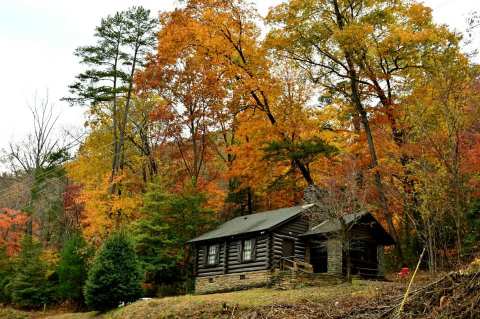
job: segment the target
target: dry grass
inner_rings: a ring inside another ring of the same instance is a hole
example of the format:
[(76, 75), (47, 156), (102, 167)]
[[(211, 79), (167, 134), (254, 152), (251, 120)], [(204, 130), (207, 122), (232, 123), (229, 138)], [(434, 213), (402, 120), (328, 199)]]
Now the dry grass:
[(12, 308), (0, 308), (0, 318), (5, 319), (24, 319), (31, 318), (30, 314), (29, 313), (11, 309)]
[(11, 319), (38, 319), (42, 318), (65, 319), (133, 319), (156, 318), (250, 318), (252, 313), (259, 311), (263, 313), (274, 312), (284, 308), (301, 307), (309, 307), (313, 305), (335, 309), (338, 304), (344, 305), (350, 304), (352, 300), (358, 301), (362, 300), (367, 301), (375, 298), (380, 292), (390, 288), (396, 284), (380, 282), (356, 281), (351, 285), (345, 284), (322, 287), (308, 287), (291, 290), (276, 290), (265, 288), (260, 288), (234, 292), (205, 295), (190, 295), (140, 301), (105, 314), (97, 314), (93, 312), (85, 313), (57, 314), (29, 313), (19, 312), (12, 310), (0, 309), (0, 318)]
[(85, 313), (58, 314), (62, 310), (51, 310), (44, 312), (39, 311), (35, 312), (30, 311), (30, 312), (18, 310), (10, 308), (0, 308), (0, 319), (42, 319), (46, 318), (67, 319), (82, 319), (99, 318), (95, 312)]
[(332, 304), (343, 299), (368, 298), (375, 296), (384, 283), (372, 282), (358, 282), (352, 285), (345, 284), (326, 287), (309, 287), (291, 290), (276, 290), (261, 288), (228, 293), (205, 295), (191, 295), (150, 300), (138, 302), (108, 314), (106, 318), (113, 319), (128, 318), (132, 319), (149, 318), (233, 318), (242, 317), (242, 313), (248, 313), (252, 310), (273, 307), (279, 305), (292, 305), (328, 302)]

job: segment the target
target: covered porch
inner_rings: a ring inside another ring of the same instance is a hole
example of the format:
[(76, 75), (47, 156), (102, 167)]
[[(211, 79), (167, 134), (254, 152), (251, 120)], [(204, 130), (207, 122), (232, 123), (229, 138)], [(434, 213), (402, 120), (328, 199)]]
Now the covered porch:
[(339, 220), (327, 220), (312, 228), (300, 237), (305, 246), (305, 256), (304, 263), (311, 265), (307, 268), (313, 273), (323, 273), (331, 275), (344, 276), (347, 272), (347, 268), (350, 267), (350, 274), (360, 276), (366, 278), (383, 278), (385, 269), (384, 260), (384, 250), (385, 246), (394, 245), (393, 239), (370, 213), (360, 213), (358, 214), (351, 214), (344, 217), (347, 227), (348, 233), (343, 234)]

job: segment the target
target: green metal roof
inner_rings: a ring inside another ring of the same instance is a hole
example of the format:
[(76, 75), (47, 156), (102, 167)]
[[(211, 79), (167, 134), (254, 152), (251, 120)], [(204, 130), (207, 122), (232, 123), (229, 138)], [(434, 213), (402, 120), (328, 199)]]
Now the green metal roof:
[[(335, 232), (341, 230), (341, 225), (339, 219), (328, 219), (313, 227), (301, 236), (305, 236), (319, 234), (325, 234)], [(364, 216), (368, 214), (368, 212), (362, 212), (358, 213), (349, 214), (342, 217), (347, 225), (348, 225), (355, 221), (357, 221)]]
[[(349, 214), (342, 217), (347, 225), (351, 225), (352, 223), (356, 223), (366, 219), (375, 222), (376, 227), (375, 232), (376, 236), (381, 239), (381, 242), (387, 245), (391, 245), (395, 243), (393, 239), (384, 229), (371, 213), (365, 211), (361, 212)], [(324, 221), (308, 230), (308, 231), (301, 235), (302, 236), (325, 235), (340, 231), (341, 227), (340, 220), (332, 218)]]
[(274, 210), (248, 215), (238, 217), (226, 222), (215, 229), (189, 241), (191, 243), (226, 237), (242, 234), (268, 230), (296, 216), (306, 209), (314, 205), (310, 204), (308, 205), (296, 206)]

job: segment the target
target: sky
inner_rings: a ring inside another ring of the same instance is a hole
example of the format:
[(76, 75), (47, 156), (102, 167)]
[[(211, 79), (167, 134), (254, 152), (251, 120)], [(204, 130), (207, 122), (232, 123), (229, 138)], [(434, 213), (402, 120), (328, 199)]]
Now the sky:
[[(83, 126), (85, 109), (78, 106), (72, 107), (59, 99), (68, 95), (68, 86), (82, 69), (73, 53), (76, 47), (93, 43), (94, 29), (102, 17), (135, 5), (141, 5), (149, 9), (154, 13), (172, 9), (179, 4), (177, 0), (83, 0), (79, 1), (53, 0), (0, 0), (0, 150), (7, 148), (10, 141), (21, 141), (31, 130), (31, 118), (28, 106), (32, 104), (33, 96), (43, 97), (48, 93), (49, 99), (54, 105), (55, 112), (59, 113), (58, 130), (78, 130)], [(480, 0), (424, 0), (425, 4), (433, 8), (433, 15), (436, 22), (449, 25), (453, 29), (464, 32), (466, 18), (469, 12), (476, 10), (480, 11)], [(282, 2), (282, 0), (253, 0), (262, 15), (266, 14), (268, 8)], [(478, 45), (480, 36), (476, 39)]]

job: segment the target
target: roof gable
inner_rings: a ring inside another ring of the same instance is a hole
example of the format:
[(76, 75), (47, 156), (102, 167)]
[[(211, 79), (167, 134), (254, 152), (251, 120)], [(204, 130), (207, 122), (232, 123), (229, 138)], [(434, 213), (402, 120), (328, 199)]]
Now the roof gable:
[(191, 243), (215, 239), (249, 233), (269, 230), (280, 225), (297, 216), (305, 210), (313, 206), (312, 204), (308, 205), (304, 205), (278, 209), (254, 214), (237, 217), (231, 220), (226, 222), (215, 229), (189, 241)]
[[(375, 232), (378, 237), (382, 239), (382, 243), (387, 245), (391, 245), (395, 243), (393, 239), (383, 227), (375, 218), (372, 214), (366, 211), (361, 212), (349, 214), (342, 217), (347, 225), (350, 225), (358, 223), (362, 220), (363, 221), (367, 221), (374, 222), (375, 226)], [(313, 227), (301, 236), (324, 235), (337, 232), (341, 230), (341, 225), (339, 219), (328, 219), (323, 221), (319, 224)]]

